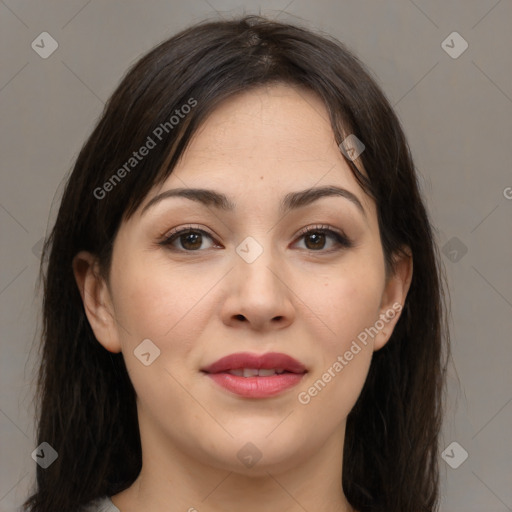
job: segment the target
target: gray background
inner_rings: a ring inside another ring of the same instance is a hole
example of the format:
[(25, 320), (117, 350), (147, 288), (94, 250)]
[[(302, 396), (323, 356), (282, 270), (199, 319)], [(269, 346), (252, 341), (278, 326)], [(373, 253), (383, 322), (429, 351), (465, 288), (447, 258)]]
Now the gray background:
[[(32, 396), (36, 349), (31, 348), (40, 324), (39, 295), (35, 289), (41, 240), (54, 217), (64, 179), (109, 96), (130, 64), (153, 46), (189, 24), (208, 17), (260, 12), (282, 21), (298, 22), (333, 35), (348, 45), (372, 69), (403, 123), (421, 178), (422, 187), (436, 227), (451, 290), (453, 355), (449, 380), (449, 405), (439, 457), (442, 469), (442, 511), (512, 511), (512, 371), (511, 333), (512, 329), (512, 185), (511, 160), (512, 132), (512, 2), (508, 0), (413, 1), (345, 0), (286, 0), (264, 1), (212, 0), (170, 1), (70, 0), (66, 1), (0, 0), (0, 107), (1, 150), (0, 224), (1, 228), (0, 307), (1, 342), (0, 419), (1, 451), (0, 482), (0, 512), (15, 511), (26, 497), (35, 474), (35, 463), (30, 456), (35, 447)], [(58, 49), (44, 60), (30, 45), (45, 30), (58, 42)], [(449, 56), (462, 50), (461, 41), (447, 36), (456, 30), (470, 46), (457, 58)], [(463, 449), (470, 455), (457, 469), (451, 468), (462, 460)], [(454, 441), (459, 444), (450, 448), (443, 459), (442, 451)]]

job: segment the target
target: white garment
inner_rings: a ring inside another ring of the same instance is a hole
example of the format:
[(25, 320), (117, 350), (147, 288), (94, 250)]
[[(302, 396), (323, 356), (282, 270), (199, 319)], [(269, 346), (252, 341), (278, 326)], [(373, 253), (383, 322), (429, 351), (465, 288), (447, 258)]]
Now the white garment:
[(121, 512), (113, 503), (109, 496), (104, 496), (106, 497), (96, 499), (88, 503), (80, 512)]

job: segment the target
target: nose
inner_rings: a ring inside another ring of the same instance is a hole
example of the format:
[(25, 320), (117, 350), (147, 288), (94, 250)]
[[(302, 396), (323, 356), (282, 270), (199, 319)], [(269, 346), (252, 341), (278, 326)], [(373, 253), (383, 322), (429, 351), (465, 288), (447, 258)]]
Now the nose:
[(226, 276), (229, 280), (228, 292), (222, 308), (222, 319), (225, 324), (234, 327), (244, 327), (251, 330), (260, 331), (282, 329), (294, 322), (296, 312), (294, 304), (294, 294), (291, 288), (291, 276), (284, 263), (271, 248), (260, 246), (261, 253), (253, 261), (254, 253), (248, 259), (243, 252), (244, 247), (255, 251), (254, 240), (251, 244), (240, 247), (238, 252), (234, 255), (234, 269)]

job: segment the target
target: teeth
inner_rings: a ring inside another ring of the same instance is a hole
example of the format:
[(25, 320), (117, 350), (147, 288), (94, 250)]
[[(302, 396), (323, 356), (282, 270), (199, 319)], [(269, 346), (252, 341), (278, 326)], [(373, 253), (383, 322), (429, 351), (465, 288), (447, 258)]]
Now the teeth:
[(259, 372), (259, 376), (271, 376), (276, 374), (276, 370), (274, 369), (260, 369)]
[(276, 374), (280, 374), (284, 373), (284, 369), (280, 368), (276, 369), (259, 369), (246, 368), (242, 369), (237, 369), (229, 370), (228, 373), (236, 376), (247, 377), (261, 376), (263, 377), (272, 376)]

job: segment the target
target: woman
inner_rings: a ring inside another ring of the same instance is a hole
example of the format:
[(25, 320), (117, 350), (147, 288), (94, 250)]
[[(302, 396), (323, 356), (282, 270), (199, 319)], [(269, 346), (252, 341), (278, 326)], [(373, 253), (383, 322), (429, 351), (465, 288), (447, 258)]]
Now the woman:
[(29, 511), (193, 511), (276, 510), (404, 512), (438, 510), (438, 444), (448, 343), (438, 255), (406, 140), (392, 108), (360, 62), (337, 41), (298, 27), (250, 15), (238, 20), (201, 23), (163, 42), (135, 64), (111, 97), (99, 122), (80, 153), (65, 190), (55, 226), (46, 244), (43, 350), (39, 384), (38, 443), (47, 442), (58, 455), (49, 466), (37, 466), (37, 489), (24, 505)]

